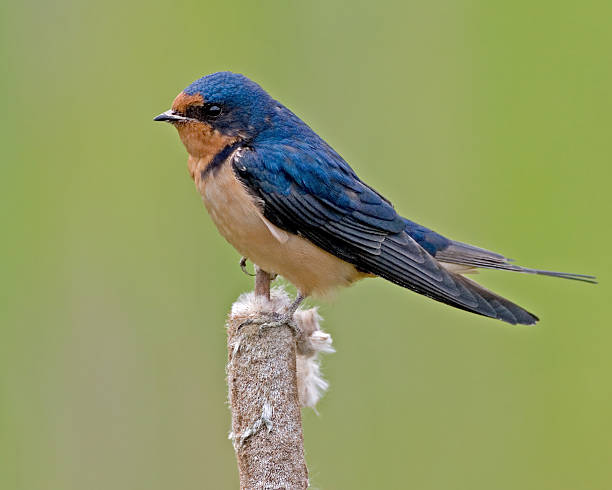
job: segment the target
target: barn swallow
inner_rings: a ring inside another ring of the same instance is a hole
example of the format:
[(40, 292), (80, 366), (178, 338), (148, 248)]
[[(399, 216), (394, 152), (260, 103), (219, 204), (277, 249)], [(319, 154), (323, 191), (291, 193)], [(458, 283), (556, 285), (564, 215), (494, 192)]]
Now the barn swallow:
[(360, 179), (345, 160), (296, 115), (245, 76), (228, 72), (219, 72), (201, 78), (190, 85), (175, 98), (171, 109), (153, 119), (172, 123), (188, 152), (188, 169), (219, 232), (239, 253), (267, 272), (280, 274), (298, 288), (298, 297), (287, 314), (291, 317), (302, 299), (309, 295), (323, 295), (341, 286), (347, 286), (362, 278), (377, 276), (450, 306), (513, 324), (533, 325), (539, 318), (521, 307), (483, 287), (463, 275), (479, 268), (498, 269), (594, 282), (593, 276), (524, 268), (498, 253), (449, 239), (398, 214), (390, 201)]

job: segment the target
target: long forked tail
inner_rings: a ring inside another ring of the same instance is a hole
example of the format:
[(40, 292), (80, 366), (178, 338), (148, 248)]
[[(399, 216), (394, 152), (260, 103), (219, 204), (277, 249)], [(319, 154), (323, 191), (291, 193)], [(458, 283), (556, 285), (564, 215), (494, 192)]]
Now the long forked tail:
[(511, 260), (500, 254), (484, 249), (456, 241), (452, 241), (448, 246), (440, 250), (435, 253), (435, 258), (441, 262), (456, 264), (473, 267), (507, 270), (525, 273), (549, 276), (562, 278), (592, 283), (597, 283), (595, 276), (535, 269), (527, 268), (513, 264)]
[(362, 254), (360, 265), (362, 270), (373, 273), (394, 283), (435, 300), (460, 309), (513, 324), (534, 325), (538, 319), (535, 315), (458, 273), (448, 269), (406, 234), (388, 235), (381, 245), (379, 254)]
[[(590, 282), (594, 282), (593, 277), (544, 271), (527, 270), (513, 265), (505, 257), (486, 250), (452, 241), (421, 227), (411, 235), (407, 232), (386, 235), (374, 253), (353, 251), (354, 255), (346, 256), (362, 271), (374, 274), (413, 291), (453, 307), (513, 324), (534, 325), (538, 320), (537, 316), (469, 279), (461, 275), (479, 267), (483, 267), (541, 273)], [(460, 267), (448, 267), (456, 264)]]

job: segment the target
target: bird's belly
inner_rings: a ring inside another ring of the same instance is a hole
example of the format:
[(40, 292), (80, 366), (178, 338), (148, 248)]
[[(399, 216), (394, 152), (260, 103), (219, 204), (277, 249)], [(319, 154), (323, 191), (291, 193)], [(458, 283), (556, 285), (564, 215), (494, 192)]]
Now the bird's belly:
[(242, 255), (248, 258), (264, 270), (280, 274), (306, 294), (324, 295), (340, 286), (347, 286), (357, 280), (368, 276), (359, 271), (352, 265), (319, 248), (304, 238), (283, 231), (266, 222), (253, 198), (236, 178), (229, 163), (225, 162), (221, 167), (207, 174), (202, 181), (200, 171), (193, 172), (199, 192), (213, 221), (222, 235)]

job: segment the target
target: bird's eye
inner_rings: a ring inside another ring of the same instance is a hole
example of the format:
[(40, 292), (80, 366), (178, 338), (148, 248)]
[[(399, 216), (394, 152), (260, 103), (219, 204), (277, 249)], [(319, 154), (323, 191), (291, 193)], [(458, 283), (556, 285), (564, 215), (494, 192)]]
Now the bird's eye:
[(222, 107), (218, 104), (210, 103), (211, 104), (199, 105), (194, 105), (187, 107), (186, 112), (186, 116), (195, 119), (199, 120), (204, 122), (210, 120), (215, 119), (221, 115), (223, 111)]
[(205, 112), (207, 117), (210, 118), (215, 118), (221, 115), (222, 111), (223, 112), (221, 107), (215, 104), (212, 104), (205, 107)]

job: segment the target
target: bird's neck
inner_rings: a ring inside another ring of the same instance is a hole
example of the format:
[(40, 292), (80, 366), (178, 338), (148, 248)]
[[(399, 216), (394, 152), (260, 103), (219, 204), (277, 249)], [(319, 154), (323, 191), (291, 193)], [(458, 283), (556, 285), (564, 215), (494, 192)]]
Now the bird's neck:
[(189, 161), (199, 161), (201, 165), (205, 166), (211, 163), (216, 155), (227, 146), (235, 142), (237, 138), (223, 134), (206, 124), (198, 122), (181, 123), (176, 126), (181, 140), (186, 148), (190, 156)]

